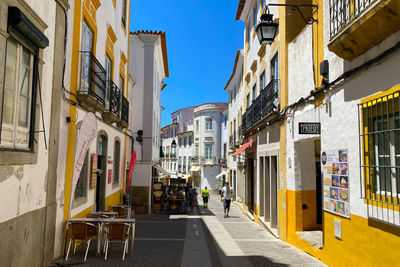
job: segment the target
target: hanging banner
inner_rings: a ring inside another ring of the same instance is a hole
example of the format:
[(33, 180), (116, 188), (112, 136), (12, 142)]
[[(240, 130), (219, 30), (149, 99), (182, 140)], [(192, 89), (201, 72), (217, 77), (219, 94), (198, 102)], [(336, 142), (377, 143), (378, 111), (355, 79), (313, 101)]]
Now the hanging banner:
[(350, 204), (349, 197), (350, 199), (348, 168), (348, 153), (347, 149), (342, 149), (338, 150), (332, 150), (322, 151), (321, 156), (321, 162), (323, 185), (323, 202), (324, 210), (348, 218), (350, 217)]
[(131, 177), (133, 172), (134, 166), (135, 168), (136, 158), (136, 152), (137, 151), (133, 150), (130, 161), (129, 171), (128, 178), (127, 189), (126, 187), (127, 194), (129, 194), (129, 190), (131, 181)]
[(77, 182), (79, 178), (82, 167), (84, 163), (85, 157), (88, 149), (91, 143), (94, 139), (96, 135), (97, 127), (97, 121), (95, 115), (90, 112), (85, 115), (80, 128), (78, 131), (76, 142), (74, 160), (74, 165), (72, 182), (70, 194), (69, 208), (68, 215), (68, 219), (70, 218), (70, 214), (72, 201), (74, 194)]

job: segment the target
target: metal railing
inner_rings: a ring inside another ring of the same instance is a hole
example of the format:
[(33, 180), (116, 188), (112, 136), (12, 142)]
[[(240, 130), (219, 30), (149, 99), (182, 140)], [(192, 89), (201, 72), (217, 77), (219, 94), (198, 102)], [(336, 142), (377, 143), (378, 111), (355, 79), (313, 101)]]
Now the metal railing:
[(121, 106), (121, 92), (120, 90), (113, 81), (108, 81), (107, 84), (108, 88), (107, 93), (108, 91), (107, 97), (106, 110), (107, 112), (111, 112), (116, 116), (120, 117), (119, 114), (120, 114)]
[(241, 132), (243, 133), (259, 122), (265, 117), (271, 113), (279, 110), (279, 80), (273, 79), (260, 93), (258, 97), (254, 100), (252, 104), (246, 111), (242, 116), (242, 121)]
[(359, 131), (360, 163), (360, 189), (363, 198), (376, 202), (383, 203), (388, 203), (396, 206), (400, 206), (400, 111), (400, 90), (367, 102), (359, 104)]
[(339, 33), (343, 29), (363, 13), (370, 5), (379, 0), (329, 0), (330, 24), (330, 37), (331, 39)]
[(121, 120), (127, 124), (129, 123), (129, 103), (125, 96), (121, 96), (121, 112), (120, 116)]
[(106, 72), (100, 63), (93, 54), (92, 52), (84, 51), (80, 51), (81, 57), (81, 63), (80, 86), (78, 92), (82, 94), (87, 94), (91, 95), (96, 98), (96, 100), (105, 105), (106, 87), (107, 87), (106, 82)]

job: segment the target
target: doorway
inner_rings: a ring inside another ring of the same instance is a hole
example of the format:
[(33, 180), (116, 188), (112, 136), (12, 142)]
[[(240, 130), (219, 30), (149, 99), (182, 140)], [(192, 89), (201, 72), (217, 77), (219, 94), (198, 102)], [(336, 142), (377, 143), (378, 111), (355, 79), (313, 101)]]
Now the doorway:
[(255, 192), (254, 191), (255, 187), (254, 182), (255, 184), (254, 173), (255, 175), (254, 168), (254, 159), (252, 158), (248, 158), (247, 161), (247, 166), (246, 166), (248, 170), (247, 172), (248, 174), (248, 200), (247, 202), (249, 211), (253, 214), (254, 214), (254, 205), (255, 201), (254, 200), (255, 196)]
[(104, 135), (99, 135), (97, 141), (98, 166), (99, 171), (100, 170), (97, 174), (96, 198), (96, 211), (101, 211), (105, 210), (106, 199), (105, 198), (106, 189), (107, 169), (107, 137)]
[(278, 155), (272, 155), (270, 156), (260, 157), (260, 198), (262, 206), (262, 210), (259, 212), (263, 214), (263, 219), (267, 226), (277, 234), (278, 222)]

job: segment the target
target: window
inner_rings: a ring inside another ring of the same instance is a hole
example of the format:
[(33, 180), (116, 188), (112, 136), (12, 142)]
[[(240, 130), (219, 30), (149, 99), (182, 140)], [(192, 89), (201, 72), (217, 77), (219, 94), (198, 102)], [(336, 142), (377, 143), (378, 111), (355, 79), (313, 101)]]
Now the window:
[(121, 21), (123, 26), (126, 27), (126, 0), (122, 0), (122, 14)]
[(250, 93), (249, 93), (246, 98), (247, 102), (246, 100), (246, 108), (250, 108), (249, 107), (251, 103), (250, 102)]
[(211, 160), (212, 158), (212, 146), (214, 145), (210, 144), (205, 144), (205, 159), (207, 160)]
[(228, 115), (224, 115), (224, 128), (228, 127), (227, 126), (227, 119)]
[(252, 91), (252, 96), (253, 96), (252, 100), (254, 101), (256, 98), (257, 91), (256, 86), (256, 84), (254, 84)]
[(186, 148), (187, 142), (187, 137), (183, 137), (184, 148), (185, 146)]
[(255, 6), (253, 10), (253, 24), (254, 28), (255, 28), (257, 24), (257, 20), (258, 6), (258, 1), (256, 1)]
[(212, 130), (213, 127), (212, 126), (213, 123), (212, 118), (206, 118), (206, 130)]
[(251, 30), (251, 26), (250, 19), (247, 26), (247, 31), (246, 40), (249, 44), (250, 42), (250, 38)]
[(86, 197), (87, 193), (87, 187), (88, 167), (88, 160), (89, 150), (86, 154), (79, 178), (78, 179), (76, 187), (74, 194), (74, 200), (80, 199), (81, 198)]
[(400, 142), (400, 110), (399, 99), (400, 91), (387, 95), (361, 104), (362, 125), (360, 127), (361, 131), (360, 135), (362, 156), (364, 163), (361, 167), (363, 177), (362, 181), (364, 184), (364, 194), (365, 198), (382, 202), (396, 204), (400, 204)]
[(119, 81), (119, 89), (121, 90), (121, 94), (124, 94), (124, 79), (120, 74)]
[(196, 131), (199, 131), (199, 120), (196, 120)]
[(192, 157), (189, 156), (188, 159), (188, 172), (190, 172), (192, 167)]
[(113, 185), (117, 185), (119, 184), (119, 180), (120, 154), (120, 142), (119, 140), (115, 140), (114, 145), (114, 151), (113, 170)]
[(236, 99), (237, 93), (237, 89), (236, 84), (234, 88), (234, 92), (233, 97), (235, 101)]
[(180, 136), (178, 139), (178, 144), (180, 148), (182, 145), (182, 139)]
[(264, 89), (266, 85), (265, 84), (265, 72), (264, 70), (260, 76), (260, 90), (263, 90)]
[(32, 149), (32, 144), (31, 137), (34, 130), (31, 121), (33, 118), (35, 105), (33, 95), (33, 66), (34, 58), (33, 54), (19, 43), (10, 37), (7, 41), (6, 61), (5, 68), (3, 99), (4, 106), (2, 111), (1, 130), (1, 147), (20, 149)]
[[(89, 53), (84, 53), (84, 56), (82, 56), (81, 61), (81, 89), (85, 87), (88, 91), (90, 87), (91, 78), (89, 74), (90, 69), (86, 66), (90, 66), (90, 64), (91, 58)], [(94, 34), (92, 30), (85, 21), (84, 21), (82, 29), (82, 44), (81, 51), (89, 52), (93, 52), (93, 42)]]
[(225, 142), (223, 145), (223, 158), (226, 159), (227, 153), (227, 145)]
[(183, 159), (183, 165), (182, 163), (183, 167), (183, 173), (186, 173), (186, 163), (187, 165), (186, 160), (186, 156), (184, 156)]
[[(275, 56), (271, 61), (271, 80), (278, 80), (279, 78), (279, 71), (278, 60), (278, 56)], [(274, 85), (274, 89), (276, 93), (278, 90), (278, 85), (275, 81)]]
[(199, 145), (197, 142), (195, 145), (195, 156), (198, 157), (199, 155)]
[(189, 146), (192, 146), (193, 141), (193, 137), (191, 134), (189, 137)]
[(178, 171), (181, 172), (182, 168), (182, 158), (180, 155), (178, 162)]

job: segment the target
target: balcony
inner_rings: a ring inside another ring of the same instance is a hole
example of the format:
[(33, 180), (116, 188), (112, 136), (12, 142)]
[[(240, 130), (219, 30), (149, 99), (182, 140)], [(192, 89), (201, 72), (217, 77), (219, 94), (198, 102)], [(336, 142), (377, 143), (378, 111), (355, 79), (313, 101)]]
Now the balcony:
[(105, 110), (102, 115), (104, 120), (109, 123), (111, 124), (115, 122), (119, 122), (121, 120), (120, 116), (121, 110), (121, 92), (119, 88), (117, 87), (113, 81), (108, 81), (107, 84), (107, 97), (106, 106)]
[(279, 111), (279, 80), (273, 79), (260, 93), (260, 95), (255, 99), (250, 107), (246, 111), (242, 116), (242, 120), (241, 133), (244, 133), (263, 120), (268, 116), (274, 113)]
[(105, 70), (96, 58), (91, 52), (82, 51), (80, 52), (81, 58), (81, 64), (80, 85), (77, 91), (77, 98), (80, 105), (89, 111), (94, 112), (98, 111), (103, 112), (105, 108), (106, 84), (106, 72)]
[(331, 41), (328, 45), (329, 50), (333, 52), (342, 58), (351, 60), (365, 52), (372, 47), (389, 36), (400, 28), (400, 1), (396, 0), (329, 0), (330, 24), (330, 37)]
[(129, 125), (129, 103), (125, 96), (121, 96), (121, 104), (120, 119), (117, 123), (117, 126), (121, 128), (127, 128)]

